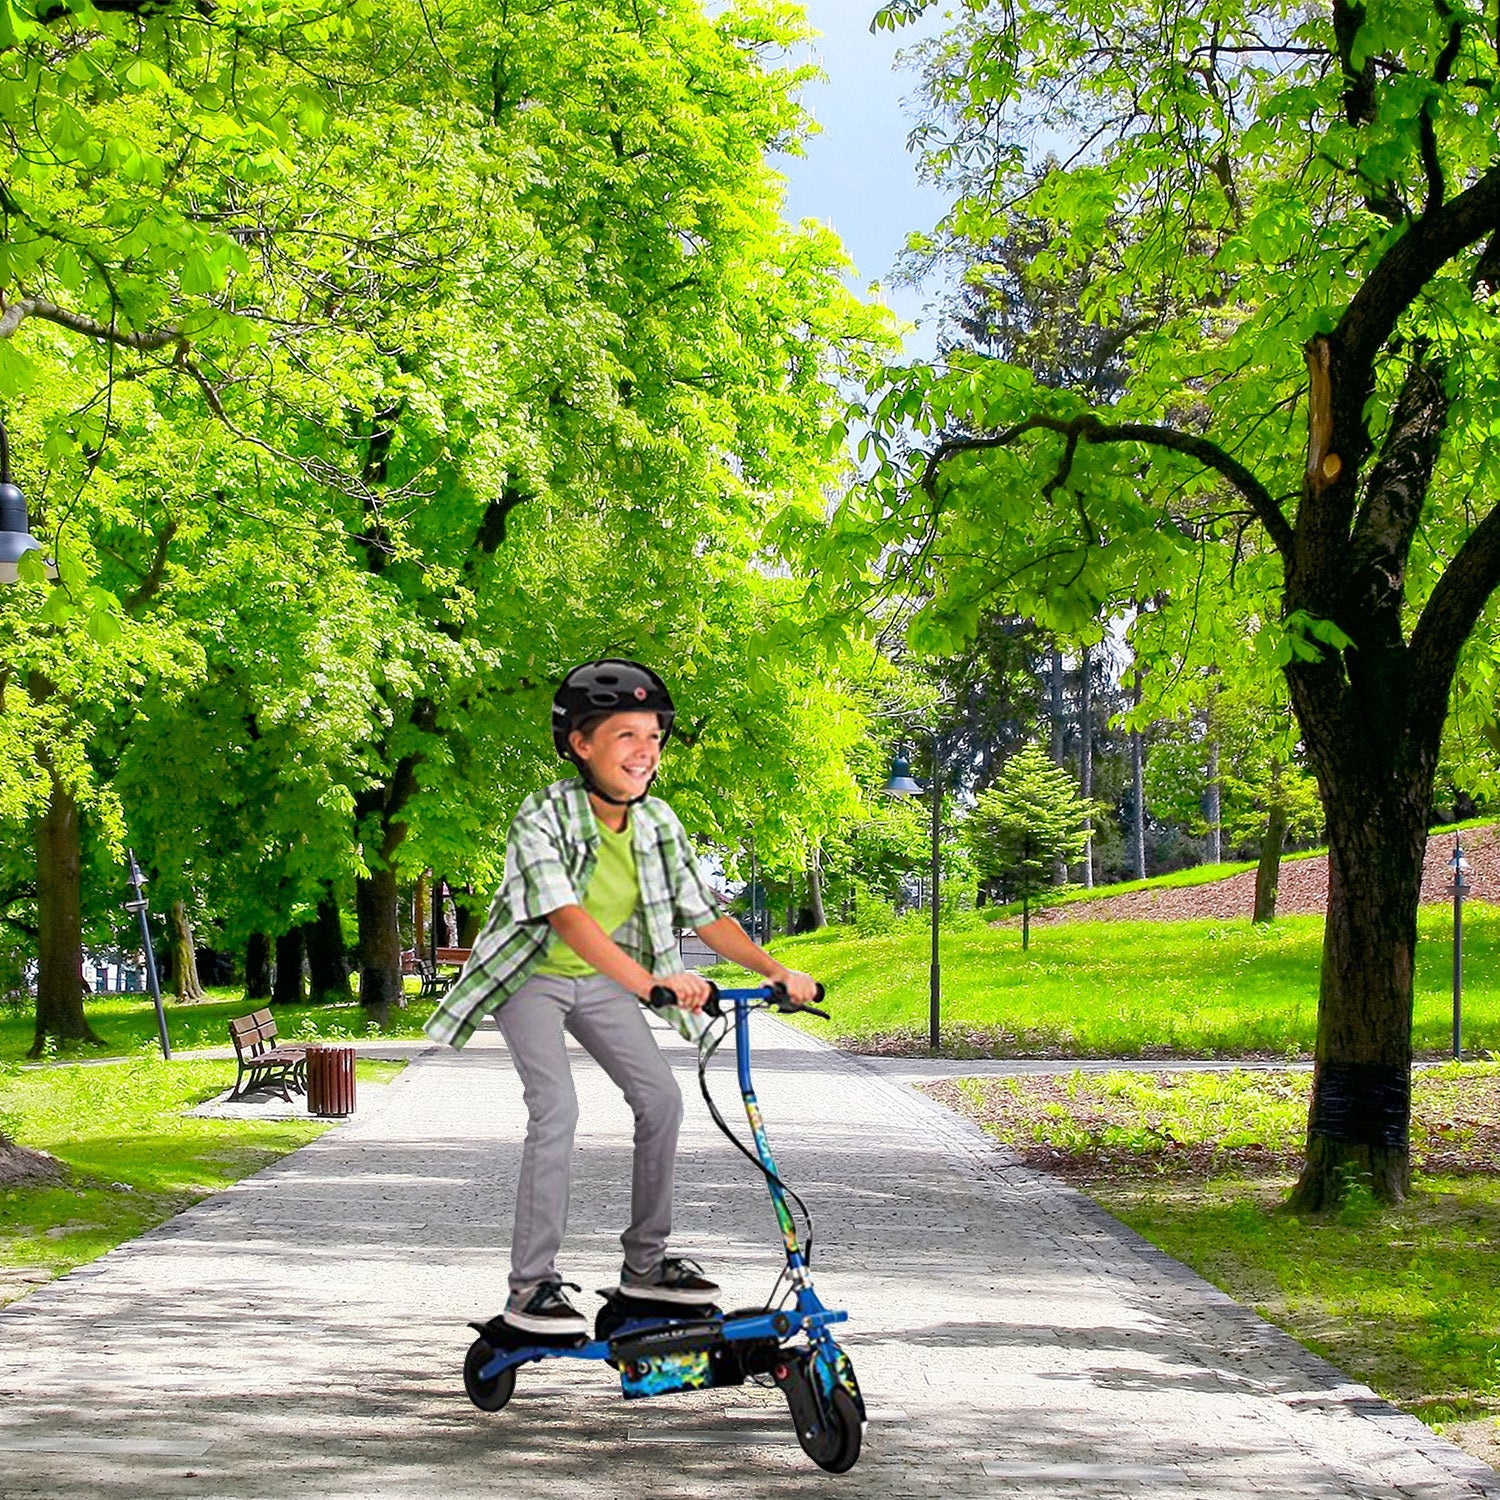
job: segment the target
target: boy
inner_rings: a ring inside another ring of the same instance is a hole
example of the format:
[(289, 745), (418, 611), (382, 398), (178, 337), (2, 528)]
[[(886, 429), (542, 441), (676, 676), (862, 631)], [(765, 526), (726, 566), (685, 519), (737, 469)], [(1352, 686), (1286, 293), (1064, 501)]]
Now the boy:
[[(716, 1300), (720, 1290), (693, 1262), (667, 1254), (681, 1094), (639, 1005), (657, 984), (671, 989), (682, 1012), (699, 1012), (710, 994), (707, 981), (681, 969), (675, 929), (690, 926), (721, 956), (784, 985), (795, 999), (811, 1004), (816, 988), (809, 976), (786, 969), (755, 944), (733, 918), (719, 914), (681, 825), (665, 803), (648, 795), (676, 714), (670, 695), (657, 674), (635, 662), (606, 658), (569, 671), (553, 698), (552, 727), (555, 748), (580, 772), (530, 796), (520, 807), (508, 833), (505, 879), (463, 972), (425, 1027), (434, 1038), (461, 1048), (483, 1017), (494, 1011), (523, 1087), (528, 1123), (522, 1155), (504, 1322), (525, 1333), (570, 1337), (587, 1335), (588, 1323), (567, 1299), (555, 1261), (565, 1230), (577, 1105), (563, 1035), (570, 1032), (623, 1092), (635, 1115), (631, 1221), (624, 1233), (620, 1296), (696, 1307)], [(693, 1023), (684, 1015), (673, 1022), (690, 1035)]]

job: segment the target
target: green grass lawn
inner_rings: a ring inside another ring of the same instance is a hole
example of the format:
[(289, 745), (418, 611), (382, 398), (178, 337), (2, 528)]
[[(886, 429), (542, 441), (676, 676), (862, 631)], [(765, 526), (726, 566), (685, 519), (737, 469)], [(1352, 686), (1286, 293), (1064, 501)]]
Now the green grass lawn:
[[(396, 1012), (386, 1028), (372, 1028), (358, 1002), (275, 1007), (273, 1011), (281, 1038), (353, 1039), (368, 1036), (421, 1037), (421, 1023), (429, 1016), (436, 1002), (411, 996), (406, 1011)], [(124, 1056), (145, 1046), (159, 1047), (154, 1005), (149, 994), (111, 994), (87, 998), (84, 1012), (104, 1045), (98, 1049), (85, 1045), (64, 1049), (63, 1056)], [(266, 1002), (247, 1002), (238, 988), (211, 989), (209, 1001), (184, 1006), (164, 997), (169, 1037), (174, 1052), (229, 1045), (228, 1020), (262, 1007)], [(24, 1059), (33, 1041), (34, 1015), (28, 1008), (0, 1010), (0, 1063)]]
[[(321, 1134), (329, 1123), (305, 1117), (284, 1121), (189, 1118), (183, 1111), (231, 1086), (234, 1066), (223, 1061), (163, 1060), (144, 1053), (122, 1062), (32, 1069), (0, 1068), (0, 1125), (20, 1144), (52, 1153), (66, 1168), (63, 1182), (0, 1188), (0, 1303), (137, 1235)], [(362, 1083), (384, 1082), (400, 1071), (402, 1064), (360, 1060), (356, 1074)]]
[(1414, 1193), (1404, 1206), (1383, 1212), (1357, 1190), (1341, 1215), (1325, 1220), (1295, 1218), (1279, 1209), (1295, 1176), (1307, 1106), (1307, 1074), (1116, 1074), (1025, 1079), (969, 1079), (930, 1086), (933, 1094), (971, 1116), (1030, 1162), (1066, 1176), (1139, 1233), (1336, 1364), (1493, 1464), (1500, 1456), (1500, 1064), (1449, 1065), (1417, 1074), (1413, 1105)]
[[(1035, 930), (1030, 952), (1022, 953), (1019, 931), (970, 922), (942, 935), (942, 1032), (945, 1049), (957, 1055), (1038, 1056), (1298, 1056), (1313, 1048), (1323, 923), (1320, 917), (1288, 917), (1262, 928), (1247, 921), (1076, 922)], [(929, 936), (922, 923), (906, 922), (890, 936), (859, 937), (849, 928), (832, 928), (775, 943), (776, 956), (825, 982), (833, 1021), (804, 1024), (857, 1050), (925, 1051), (927, 1033)], [(1470, 902), (1465, 919), (1465, 1049), (1470, 1053), (1500, 1052), (1500, 907)], [(1449, 1048), (1451, 1032), (1451, 916), (1441, 907), (1420, 912), (1414, 1036), (1417, 1051), (1439, 1056)]]

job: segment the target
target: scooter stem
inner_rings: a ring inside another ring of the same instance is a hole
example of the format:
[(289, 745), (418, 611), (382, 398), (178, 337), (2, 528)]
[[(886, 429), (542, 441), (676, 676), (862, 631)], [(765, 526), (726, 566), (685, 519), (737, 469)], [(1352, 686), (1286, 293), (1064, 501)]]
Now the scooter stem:
[(766, 1181), (783, 1239), (790, 1277), (795, 1288), (802, 1291), (807, 1279), (807, 1264), (792, 1215), (788, 1207), (755, 1094), (751, 1076), (749, 1026), (750, 1000), (757, 992), (742, 994), (731, 991), (720, 991), (720, 1000), (731, 1000), (735, 1008), (735, 1037), (738, 1080), (746, 1114), (760, 1162), (766, 1173)]

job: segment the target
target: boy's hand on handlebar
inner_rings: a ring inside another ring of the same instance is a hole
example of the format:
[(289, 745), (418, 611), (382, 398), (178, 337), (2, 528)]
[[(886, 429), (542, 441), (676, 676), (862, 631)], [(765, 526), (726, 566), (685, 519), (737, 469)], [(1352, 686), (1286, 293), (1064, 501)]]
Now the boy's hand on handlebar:
[(781, 967), (779, 971), (768, 976), (773, 984), (780, 984), (785, 988), (790, 999), (799, 1005), (805, 1006), (814, 1004), (819, 997), (817, 983), (808, 974)]
[(654, 980), (654, 986), (672, 991), (680, 1008), (694, 1012), (701, 1011), (712, 995), (712, 985), (696, 972), (686, 971), (658, 977)]

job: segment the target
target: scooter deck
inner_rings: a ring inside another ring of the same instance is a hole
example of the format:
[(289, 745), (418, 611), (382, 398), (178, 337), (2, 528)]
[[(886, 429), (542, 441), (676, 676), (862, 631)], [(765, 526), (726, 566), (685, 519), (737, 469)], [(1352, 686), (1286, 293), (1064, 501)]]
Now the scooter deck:
[(846, 1311), (751, 1308), (725, 1314), (713, 1305), (697, 1308), (608, 1297), (596, 1320), (596, 1337), (564, 1336), (549, 1338), (513, 1328), (498, 1317), (472, 1325), (494, 1352), (478, 1373), (487, 1380), (523, 1364), (557, 1357), (602, 1360), (615, 1365), (648, 1357), (700, 1351), (724, 1345), (762, 1343), (778, 1345), (800, 1333), (813, 1334), (832, 1323), (846, 1321)]

